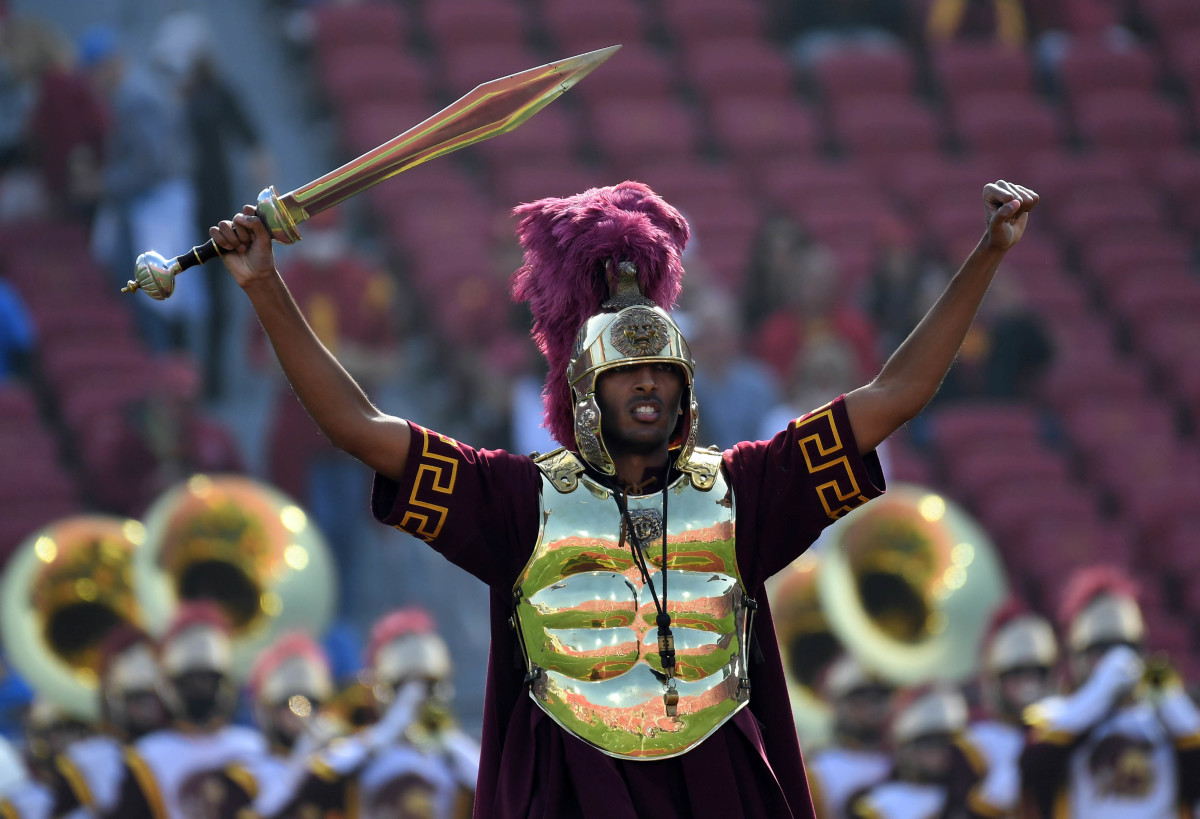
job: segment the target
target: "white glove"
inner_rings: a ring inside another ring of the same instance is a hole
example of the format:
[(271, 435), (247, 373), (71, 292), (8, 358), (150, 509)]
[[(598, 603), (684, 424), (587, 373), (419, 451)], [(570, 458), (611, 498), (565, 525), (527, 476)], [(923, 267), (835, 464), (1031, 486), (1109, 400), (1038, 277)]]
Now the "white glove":
[(1031, 707), (1039, 716), (1040, 727), (1053, 732), (1061, 732), (1073, 736), (1081, 735), (1107, 716), (1118, 701), (1132, 691), (1142, 679), (1145, 663), (1131, 647), (1122, 645), (1111, 648), (1097, 664), (1086, 682), (1073, 694), (1063, 697), (1052, 697)]
[(373, 753), (396, 743), (416, 717), (418, 710), (428, 693), (428, 685), (422, 680), (412, 680), (401, 686), (383, 718), (364, 732), (368, 748)]

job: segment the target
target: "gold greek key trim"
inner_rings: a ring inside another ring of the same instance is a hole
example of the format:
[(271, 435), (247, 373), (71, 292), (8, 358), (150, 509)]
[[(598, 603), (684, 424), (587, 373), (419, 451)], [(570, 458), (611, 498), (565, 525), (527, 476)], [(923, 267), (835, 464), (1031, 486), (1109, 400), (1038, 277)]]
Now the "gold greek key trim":
[[(423, 442), (421, 458), (438, 461), (449, 465), (449, 475), (445, 476), (446, 468), (433, 463), (421, 463), (414, 479), (408, 506), (429, 510), (430, 514), (426, 515), (410, 510), (396, 527), (428, 542), (438, 537), (449, 514), (448, 507), (419, 499), (418, 494), (423, 494), (423, 487), (428, 476), (428, 491), (449, 495), (453, 493), (456, 482), (458, 461), (456, 457), (437, 454), (430, 451), (430, 431), (422, 429)], [(458, 444), (455, 440), (433, 432), (443, 442), (457, 449)]]
[(153, 819), (169, 819), (163, 798), (156, 779), (148, 764), (133, 748), (125, 748), (125, 761), (149, 806)]
[(65, 756), (57, 755), (55, 759), (55, 766), (80, 804), (90, 810), (94, 810), (96, 805), (94, 796), (86, 779), (72, 760)]
[(869, 500), (862, 493), (853, 473), (848, 455), (834, 456), (845, 451), (834, 420), (832, 406), (826, 406), (794, 421), (796, 431), (806, 433), (798, 441), (809, 473), (815, 476), (820, 472), (830, 471), (831, 480), (817, 485), (815, 489), (827, 515), (832, 520), (836, 520)]

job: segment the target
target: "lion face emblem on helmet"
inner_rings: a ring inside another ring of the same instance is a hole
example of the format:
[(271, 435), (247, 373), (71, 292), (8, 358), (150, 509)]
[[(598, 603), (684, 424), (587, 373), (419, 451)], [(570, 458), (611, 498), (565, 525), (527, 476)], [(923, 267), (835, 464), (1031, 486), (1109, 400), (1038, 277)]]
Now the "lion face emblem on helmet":
[(670, 332), (666, 322), (652, 311), (648, 309), (630, 309), (613, 324), (610, 333), (610, 339), (613, 346), (626, 357), (644, 357), (657, 355), (668, 345)]

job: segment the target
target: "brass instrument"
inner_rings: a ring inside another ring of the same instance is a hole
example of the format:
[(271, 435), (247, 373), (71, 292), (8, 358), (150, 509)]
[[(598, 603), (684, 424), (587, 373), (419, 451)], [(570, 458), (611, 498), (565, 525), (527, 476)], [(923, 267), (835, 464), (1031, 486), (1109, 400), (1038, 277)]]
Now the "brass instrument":
[(318, 636), (331, 621), (335, 608), (335, 567), (324, 537), (298, 505), (276, 489), (242, 476), (213, 476), (198, 474), (158, 497), (145, 516), (145, 541), (133, 557), (134, 588), (149, 631), (160, 633), (167, 628), (180, 600), (213, 600), (225, 610), (233, 627), (235, 677), (248, 673), (257, 654), (285, 632), (301, 629)]
[(94, 724), (100, 717), (98, 686), (101, 646), (110, 629), (122, 623), (141, 625), (145, 622), (133, 588), (132, 557), (146, 536), (143, 525), (137, 521), (103, 515), (82, 515), (61, 519), (31, 534), (12, 555), (0, 585), (0, 629), (7, 655), (12, 665), (41, 697), (70, 715)]
[(994, 610), (1009, 596), (1006, 575), (989, 536), (965, 510), (943, 495), (918, 485), (900, 484), (831, 525), (813, 547), (768, 584), (787, 674), (798, 724), (819, 725), (828, 718), (827, 708), (812, 691), (812, 680), (831, 656), (827, 641), (834, 640), (875, 673), (901, 687), (935, 681), (964, 682), (976, 673), (980, 657), (979, 647)]

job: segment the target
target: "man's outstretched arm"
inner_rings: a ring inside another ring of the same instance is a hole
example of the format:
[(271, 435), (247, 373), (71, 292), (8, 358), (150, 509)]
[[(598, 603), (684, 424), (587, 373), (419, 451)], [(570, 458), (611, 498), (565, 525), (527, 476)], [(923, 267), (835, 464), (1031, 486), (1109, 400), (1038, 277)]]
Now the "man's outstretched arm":
[(404, 420), (382, 413), (370, 401), (359, 386), (315, 336), (276, 270), (270, 233), (255, 214), (254, 206), (246, 205), (242, 213), (209, 229), (209, 234), (221, 249), (223, 262), (249, 298), (295, 393), (330, 442), (381, 474), (397, 480), (402, 476), (409, 449), (410, 429)]
[(916, 416), (933, 398), (953, 362), (1004, 255), (1023, 235), (1030, 211), (1040, 200), (1036, 192), (1002, 180), (986, 185), (983, 192), (987, 229), (979, 243), (930, 310), (888, 360), (877, 377), (868, 384), (849, 393), (845, 400), (848, 415), (861, 453), (870, 452), (902, 425)]

